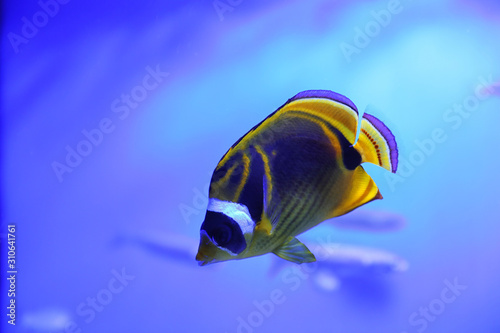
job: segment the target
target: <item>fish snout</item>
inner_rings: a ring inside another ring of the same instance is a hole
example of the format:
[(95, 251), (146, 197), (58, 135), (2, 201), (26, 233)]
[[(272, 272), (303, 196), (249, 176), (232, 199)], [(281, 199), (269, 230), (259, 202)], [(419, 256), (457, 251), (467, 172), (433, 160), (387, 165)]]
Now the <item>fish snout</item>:
[(197, 260), (199, 265), (202, 266), (204, 266), (208, 264), (213, 263), (215, 259), (214, 258), (207, 255), (200, 249), (197, 254), (196, 256), (196, 260)]
[(196, 261), (204, 261), (208, 260), (208, 258), (201, 250), (200, 248), (196, 256)]
[(215, 256), (215, 246), (212, 242), (210, 238), (208, 236), (205, 231), (202, 230), (200, 234), (200, 242), (198, 251), (196, 256), (196, 260), (198, 261), (200, 266), (203, 266), (213, 261)]

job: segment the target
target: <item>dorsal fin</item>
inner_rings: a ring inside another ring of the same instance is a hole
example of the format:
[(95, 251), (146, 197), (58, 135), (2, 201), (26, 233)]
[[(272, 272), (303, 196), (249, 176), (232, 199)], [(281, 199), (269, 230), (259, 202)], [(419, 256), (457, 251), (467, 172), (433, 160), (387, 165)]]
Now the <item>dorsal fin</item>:
[(357, 108), (353, 102), (348, 98), (338, 93), (328, 90), (307, 90), (297, 94), (293, 97), (288, 100), (286, 104), (295, 100), (308, 98), (312, 98), (316, 99), (320, 98), (329, 99), (336, 102), (343, 104), (349, 107), (358, 114)]
[(308, 113), (319, 118), (339, 130), (352, 145), (355, 141), (357, 128), (358, 116), (358, 111), (353, 102), (343, 95), (327, 90), (307, 90), (297, 94), (255, 126), (236, 141), (221, 159), (219, 164), (225, 163), (237, 150), (237, 146), (246, 147), (256, 134), (260, 132), (264, 129), (282, 114), (288, 111), (300, 111), (304, 113)]
[(340, 131), (348, 141), (352, 144), (354, 143), (356, 136), (358, 116), (358, 112), (356, 107), (352, 101), (343, 95), (327, 90), (310, 90), (299, 93), (287, 101), (278, 111), (285, 112), (289, 110), (298, 110), (307, 112), (324, 120), (329, 124)]

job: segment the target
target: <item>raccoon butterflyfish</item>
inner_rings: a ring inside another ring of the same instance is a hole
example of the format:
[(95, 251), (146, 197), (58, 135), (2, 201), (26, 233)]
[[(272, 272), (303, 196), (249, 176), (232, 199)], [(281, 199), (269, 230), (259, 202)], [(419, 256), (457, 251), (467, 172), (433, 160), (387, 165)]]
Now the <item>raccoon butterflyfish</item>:
[(354, 146), (358, 125), (358, 113), (356, 105), (344, 96), (327, 90), (308, 90), (296, 95), (241, 137), (225, 154), (216, 167), (211, 179), (208, 205), (205, 218), (201, 226), (199, 247), (196, 259), (200, 265), (262, 255), (271, 252), (284, 259), (297, 263), (312, 262), (316, 260), (313, 254), (295, 237), (325, 220), (345, 214), (373, 200), (382, 198), (377, 186), (360, 164), (366, 162), (373, 163), (395, 173), (398, 162), (398, 151), (394, 135), (378, 118), (365, 113), (361, 119), (359, 137)]

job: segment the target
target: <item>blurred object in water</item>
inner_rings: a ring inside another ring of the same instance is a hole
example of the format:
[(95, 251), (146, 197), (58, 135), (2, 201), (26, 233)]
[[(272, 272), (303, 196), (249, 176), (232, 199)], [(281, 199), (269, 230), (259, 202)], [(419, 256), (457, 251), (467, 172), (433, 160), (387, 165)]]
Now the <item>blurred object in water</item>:
[[(304, 271), (311, 276), (316, 287), (323, 291), (330, 291), (339, 290), (345, 281), (350, 281), (353, 279), (361, 279), (364, 281), (383, 279), (385, 275), (395, 272), (402, 272), (407, 270), (409, 266), (407, 261), (388, 251), (372, 248), (334, 243), (329, 243), (321, 244), (309, 243), (308, 247), (316, 253), (317, 262), (302, 264)], [(290, 264), (276, 258), (273, 263), (270, 269), (270, 275), (274, 276)]]
[(482, 88), (480, 92), (481, 95), (486, 96), (500, 96), (500, 81), (496, 81), (489, 85)]
[(341, 282), (338, 277), (330, 272), (319, 271), (315, 274), (314, 279), (315, 285), (321, 289), (321, 290), (328, 291), (334, 291), (339, 289), (341, 284)]
[(372, 232), (383, 232), (396, 231), (401, 229), (406, 226), (406, 221), (405, 217), (399, 214), (386, 211), (366, 210), (355, 210), (345, 215), (329, 220), (328, 223), (336, 227), (344, 229), (349, 229)]
[(317, 244), (309, 246), (316, 251), (318, 259), (318, 266), (314, 275), (313, 279), (315, 286), (324, 291), (333, 291), (341, 288), (343, 281), (353, 278), (362, 278), (369, 281), (393, 272), (402, 272), (407, 270), (409, 265), (407, 261), (390, 252), (378, 249), (333, 243), (327, 244)]
[(29, 332), (63, 332), (66, 328), (68, 324), (72, 322), (71, 317), (66, 310), (55, 308), (44, 308), (37, 311), (27, 311), (20, 315), (20, 326), (25, 329)]
[(123, 233), (118, 235), (113, 242), (113, 246), (131, 246), (138, 247), (148, 252), (159, 256), (165, 259), (173, 260), (195, 266), (194, 257), (195, 259), (198, 242), (194, 239), (182, 235), (171, 233), (150, 231), (136, 234), (128, 233)]
[(323, 269), (330, 270), (341, 276), (368, 274), (374, 274), (406, 271), (409, 265), (406, 260), (390, 252), (383, 250), (374, 248), (364, 247), (334, 243), (327, 243), (325, 244), (311, 244), (310, 248), (314, 249), (318, 259), (318, 268)]

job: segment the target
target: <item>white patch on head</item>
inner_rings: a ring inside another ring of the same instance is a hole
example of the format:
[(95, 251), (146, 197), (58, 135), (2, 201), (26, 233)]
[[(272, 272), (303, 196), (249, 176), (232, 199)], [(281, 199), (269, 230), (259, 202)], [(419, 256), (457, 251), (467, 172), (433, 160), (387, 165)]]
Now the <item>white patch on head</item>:
[(243, 234), (253, 233), (253, 230), (255, 226), (255, 223), (252, 219), (248, 209), (246, 206), (235, 202), (224, 201), (214, 198), (210, 198), (207, 209), (209, 211), (222, 213), (231, 218), (236, 222), (237, 222), (241, 229)]

